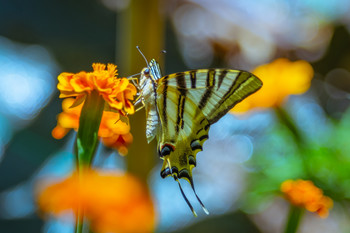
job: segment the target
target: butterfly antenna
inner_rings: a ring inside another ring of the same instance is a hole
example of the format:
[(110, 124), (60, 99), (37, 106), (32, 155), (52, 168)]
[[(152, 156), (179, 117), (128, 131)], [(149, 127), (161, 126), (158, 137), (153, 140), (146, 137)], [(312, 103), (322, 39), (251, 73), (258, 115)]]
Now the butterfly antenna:
[(166, 50), (161, 50), (159, 56), (158, 57), (158, 61), (159, 59), (161, 54), (166, 54), (167, 53)]
[(162, 54), (166, 54), (167, 53), (166, 50), (161, 50), (159, 56), (158, 55), (158, 60), (160, 60), (160, 55)]
[(195, 195), (203, 210), (208, 216), (209, 214), (209, 212), (204, 205), (198, 196), (196, 192), (194, 187), (193, 180), (191, 180), (191, 186)]
[(174, 177), (175, 181), (177, 181), (181, 192), (183, 197), (185, 200), (187, 204), (191, 210), (194, 216), (197, 217), (197, 214), (189, 201), (186, 196), (182, 188), (179, 180), (176, 175), (172, 176)]
[(144, 59), (148, 67), (149, 62), (148, 64), (148, 62), (146, 58), (140, 49), (139, 45), (138, 47), (137, 45), (136, 47)]

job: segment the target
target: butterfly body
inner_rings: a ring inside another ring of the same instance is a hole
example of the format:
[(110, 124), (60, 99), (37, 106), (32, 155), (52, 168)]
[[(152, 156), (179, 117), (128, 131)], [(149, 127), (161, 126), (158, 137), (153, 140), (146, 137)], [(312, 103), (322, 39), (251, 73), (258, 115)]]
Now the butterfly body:
[[(152, 71), (152, 75), (149, 67), (142, 69), (140, 81), (140, 93), (143, 98), (146, 114), (146, 136), (148, 143), (152, 141), (156, 135), (158, 135), (161, 129), (160, 124), (159, 115), (157, 105), (157, 83), (161, 75), (153, 75), (154, 71)], [(160, 70), (158, 65), (156, 62), (157, 69)]]
[[(215, 123), (235, 105), (251, 94), (257, 91), (262, 86), (262, 82), (255, 76), (248, 72), (238, 70), (222, 69), (201, 69), (171, 74), (162, 77), (158, 63), (153, 58), (148, 66), (142, 70), (139, 87), (140, 91), (146, 111), (146, 135), (148, 142), (152, 141), (155, 136), (158, 141), (158, 153), (160, 158), (164, 160), (161, 172), (161, 177), (172, 176), (175, 180), (179, 182), (178, 177), (187, 180), (191, 185), (194, 191), (192, 175), (192, 170), (196, 165), (196, 154), (203, 150), (203, 144), (208, 138), (208, 132), (211, 124)], [(186, 198), (185, 199), (191, 208), (191, 210), (196, 214)], [(200, 203), (204, 207), (196, 194)], [(181, 192), (183, 192), (180, 185)]]

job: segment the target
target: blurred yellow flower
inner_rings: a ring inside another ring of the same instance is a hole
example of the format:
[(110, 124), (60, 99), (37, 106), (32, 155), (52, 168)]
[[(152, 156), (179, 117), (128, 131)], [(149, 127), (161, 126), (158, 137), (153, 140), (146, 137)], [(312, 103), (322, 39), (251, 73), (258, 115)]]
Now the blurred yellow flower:
[[(120, 120), (120, 113), (116, 112), (104, 111), (102, 117), (98, 133), (98, 135), (102, 140), (103, 143), (107, 146), (118, 150), (119, 154), (126, 155), (128, 151), (128, 146), (132, 143), (133, 139), (132, 135), (130, 132), (130, 125)], [(63, 100), (62, 105), (63, 112), (58, 115), (57, 120), (57, 125), (52, 131), (52, 136), (57, 139), (61, 139), (72, 129), (77, 130), (79, 127), (79, 121), (81, 110), (83, 105), (81, 104), (75, 107), (71, 107), (75, 100), (72, 98), (67, 98)]]
[(284, 194), (286, 198), (294, 205), (302, 207), (306, 209), (311, 212), (317, 212), (320, 217), (325, 218), (329, 215), (329, 209), (333, 207), (333, 203), (332, 199), (328, 197), (323, 195), (323, 191), (315, 186), (312, 181), (298, 179), (300, 180), (288, 180), (284, 181), (281, 185), (281, 190)]
[(130, 83), (128, 79), (124, 78), (117, 78), (117, 66), (108, 63), (106, 70), (106, 65), (98, 63), (92, 65), (94, 72), (88, 72), (82, 71), (76, 74), (72, 73), (61, 73), (58, 77), (58, 83), (57, 87), (60, 92), (60, 98), (72, 97), (76, 97), (77, 103), (88, 94), (95, 90), (101, 95), (108, 104), (110, 108), (121, 111), (124, 111), (129, 114), (134, 114), (134, 107), (130, 100), (132, 100), (136, 94), (136, 89), (134, 85)]
[(64, 211), (71, 210), (77, 215), (79, 208), (84, 210), (84, 215), (90, 222), (93, 231), (99, 233), (109, 233), (113, 232), (124, 233), (134, 233), (139, 232), (145, 233), (154, 231), (156, 224), (156, 216), (155, 209), (148, 190), (146, 186), (135, 177), (129, 174), (107, 172), (85, 169), (80, 174), (74, 173), (69, 177), (52, 185), (45, 188), (39, 187), (42, 191), (38, 191), (38, 204), (41, 211), (45, 213), (50, 213), (57, 215)]
[(236, 106), (232, 111), (235, 112), (244, 112), (254, 108), (261, 108), (278, 107), (286, 100), (289, 95), (301, 94), (305, 92), (309, 89), (314, 73), (312, 66), (308, 62), (301, 60), (293, 62), (285, 58), (280, 58), (270, 63), (259, 66), (251, 72), (262, 80), (263, 84), (262, 88), (257, 92), (247, 98)]

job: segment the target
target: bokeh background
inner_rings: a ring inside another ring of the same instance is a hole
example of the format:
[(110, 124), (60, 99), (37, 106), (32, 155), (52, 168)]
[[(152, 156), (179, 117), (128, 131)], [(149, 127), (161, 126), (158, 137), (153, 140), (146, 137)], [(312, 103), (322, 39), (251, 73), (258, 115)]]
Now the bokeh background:
[[(137, 44), (148, 59), (157, 58), (166, 74), (198, 68), (221, 67), (249, 70), (280, 57), (308, 61), (314, 69), (314, 77), (310, 89), (303, 95), (291, 96), (283, 107), (307, 142), (308, 148), (300, 151), (291, 131), (271, 108), (238, 115), (228, 114), (210, 128), (210, 139), (204, 145), (204, 151), (199, 153), (194, 175), (197, 192), (211, 213), (208, 217), (201, 211), (190, 188), (185, 185), (184, 189), (199, 214), (198, 218), (193, 217), (182, 197), (177, 185), (171, 178), (163, 179), (159, 176), (161, 161), (157, 158), (155, 142), (147, 145), (145, 137), (145, 119), (143, 110), (130, 117), (134, 141), (126, 157), (120, 157), (116, 151), (100, 146), (94, 166), (112, 169), (124, 169), (138, 176), (149, 184), (155, 202), (159, 220), (157, 232), (281, 232), (287, 217), (288, 204), (278, 193), (279, 184), (285, 179), (310, 177), (335, 203), (328, 219), (320, 219), (316, 214), (307, 213), (302, 222), (300, 232), (346, 232), (349, 226), (350, 170), (350, 114), (349, 110), (350, 74), (350, 2), (346, 0), (323, 1), (267, 0), (254, 1), (222, 0), (213, 1), (207, 0), (73, 0), (50, 1), (38, 0), (1, 0), (0, 5), (0, 232), (73, 232), (72, 226), (58, 219), (42, 220), (38, 214), (33, 190), (38, 179), (50, 175), (63, 176), (69, 173), (74, 166), (72, 151), (74, 140), (74, 131), (62, 140), (56, 140), (51, 137), (51, 130), (56, 126), (56, 116), (61, 110), (61, 101), (56, 87), (58, 74), (64, 71), (70, 72), (89, 71), (93, 62), (118, 64), (119, 76), (128, 76), (139, 72), (146, 64), (136, 49)], [(309, 168), (305, 171), (301, 163), (306, 163)], [(168, 53), (161, 53), (164, 48)]]

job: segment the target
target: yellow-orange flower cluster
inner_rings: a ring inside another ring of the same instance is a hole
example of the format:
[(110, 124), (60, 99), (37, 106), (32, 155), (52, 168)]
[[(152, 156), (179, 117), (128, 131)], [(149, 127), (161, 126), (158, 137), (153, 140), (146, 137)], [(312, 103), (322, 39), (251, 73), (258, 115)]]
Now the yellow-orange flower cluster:
[(233, 110), (235, 112), (244, 112), (254, 108), (262, 108), (277, 107), (281, 105), (286, 99), (290, 95), (302, 94), (308, 90), (311, 84), (311, 79), (313, 78), (314, 72), (312, 67), (308, 62), (301, 60), (293, 62), (285, 58), (280, 58), (270, 63), (259, 66), (251, 72), (262, 80), (263, 84), (262, 88), (257, 92), (247, 98), (236, 106)]
[(281, 190), (284, 194), (287, 199), (294, 205), (302, 207), (306, 209), (311, 212), (317, 212), (321, 218), (326, 218), (329, 213), (329, 209), (333, 207), (333, 202), (331, 198), (323, 195), (323, 191), (315, 186), (312, 181), (298, 179), (300, 180), (287, 180), (283, 182), (281, 186)]
[(129, 114), (134, 114), (134, 107), (130, 100), (133, 99), (137, 92), (135, 86), (130, 83), (128, 79), (124, 78), (117, 78), (117, 67), (112, 64), (107, 64), (107, 70), (105, 64), (95, 63), (92, 65), (94, 72), (88, 72), (82, 71), (78, 73), (61, 73), (58, 77), (58, 83), (57, 87), (60, 92), (60, 98), (75, 97), (77, 102), (93, 91), (97, 91), (104, 99), (112, 109), (123, 111)]
[[(121, 155), (126, 155), (128, 151), (128, 146), (132, 143), (133, 139), (132, 135), (130, 132), (130, 125), (120, 120), (120, 114), (115, 112), (104, 111), (102, 117), (98, 135), (102, 140), (103, 143), (107, 146), (118, 150)], [(77, 130), (79, 126), (79, 119), (82, 107), (82, 104), (75, 107), (71, 107), (75, 100), (72, 98), (68, 98), (63, 100), (62, 105), (63, 112), (58, 115), (57, 125), (52, 131), (52, 136), (57, 139), (61, 139), (72, 129)]]
[(56, 183), (39, 191), (38, 202), (41, 211), (47, 213), (58, 215), (64, 211), (71, 210), (77, 215), (79, 208), (84, 211), (84, 215), (90, 222), (93, 231), (99, 233), (104, 233), (119, 232), (117, 233), (153, 232), (156, 225), (156, 213), (147, 187), (135, 177), (129, 174), (114, 173), (89, 170), (85, 170), (80, 174), (74, 173), (66, 179)]

